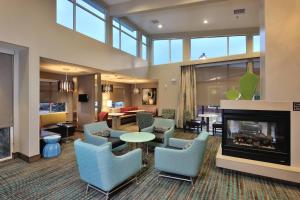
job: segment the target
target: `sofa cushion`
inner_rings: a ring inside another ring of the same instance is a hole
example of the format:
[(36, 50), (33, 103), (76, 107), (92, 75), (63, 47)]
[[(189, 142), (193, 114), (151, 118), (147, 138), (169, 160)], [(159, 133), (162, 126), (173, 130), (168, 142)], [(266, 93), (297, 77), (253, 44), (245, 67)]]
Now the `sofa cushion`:
[(109, 137), (108, 138), (108, 142), (111, 142), (112, 143), (112, 147), (113, 149), (122, 145), (126, 143), (125, 142), (120, 140), (119, 138)]

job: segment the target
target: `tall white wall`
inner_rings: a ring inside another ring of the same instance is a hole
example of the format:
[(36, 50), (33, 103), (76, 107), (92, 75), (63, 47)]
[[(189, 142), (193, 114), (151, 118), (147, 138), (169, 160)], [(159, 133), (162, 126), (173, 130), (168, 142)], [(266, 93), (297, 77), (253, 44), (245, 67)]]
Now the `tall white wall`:
[(261, 25), (261, 32), (263, 36), (261, 41), (262, 47), (262, 80), (264, 91), (264, 96), (266, 100), (275, 101), (300, 101), (300, 81), (299, 77), (300, 71), (300, 58), (299, 54), (300, 50), (300, 19), (299, 15), (300, 11), (300, 1), (298, 0), (279, 1), (269, 0), (262, 0), (261, 3), (264, 7), (264, 10)]
[(95, 40), (56, 24), (56, 0), (0, 0), (0, 41), (27, 47), (29, 48), (28, 57), (24, 56), (21, 60), (28, 61), (28, 64), (23, 64), (20, 70), (20, 100), (20, 133), (20, 152), (28, 156), (33, 156), (39, 154), (39, 82), (40, 57), (44, 57), (85, 66), (114, 71), (117, 70), (131, 69), (136, 66), (141, 67), (147, 67), (147, 62), (127, 54)]

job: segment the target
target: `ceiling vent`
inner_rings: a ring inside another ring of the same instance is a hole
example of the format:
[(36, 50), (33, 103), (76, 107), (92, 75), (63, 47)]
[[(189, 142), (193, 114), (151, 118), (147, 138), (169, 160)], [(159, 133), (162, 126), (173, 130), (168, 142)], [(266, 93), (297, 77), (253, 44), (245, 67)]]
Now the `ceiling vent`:
[(235, 9), (234, 11), (234, 15), (246, 14), (245, 13), (245, 8), (241, 9)]

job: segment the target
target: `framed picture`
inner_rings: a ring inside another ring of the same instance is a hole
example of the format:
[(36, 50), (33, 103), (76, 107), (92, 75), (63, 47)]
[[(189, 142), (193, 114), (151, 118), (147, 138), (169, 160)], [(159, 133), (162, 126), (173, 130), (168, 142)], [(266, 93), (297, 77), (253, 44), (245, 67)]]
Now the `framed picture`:
[(142, 105), (156, 105), (157, 101), (157, 89), (155, 88), (143, 88), (142, 91)]

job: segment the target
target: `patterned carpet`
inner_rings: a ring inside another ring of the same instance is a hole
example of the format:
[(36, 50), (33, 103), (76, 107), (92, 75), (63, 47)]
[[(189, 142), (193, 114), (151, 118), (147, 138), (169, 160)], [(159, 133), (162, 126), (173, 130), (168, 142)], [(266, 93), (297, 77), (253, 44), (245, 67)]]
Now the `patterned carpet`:
[[(215, 155), (220, 144), (221, 138), (210, 136), (208, 143), (204, 164), (195, 183), (195, 190), (192, 189), (189, 183), (185, 182), (162, 178), (157, 181), (157, 173), (153, 168), (153, 155), (150, 156), (150, 167), (142, 172), (139, 178), (139, 184), (132, 183), (112, 196), (111, 199), (127, 199), (134, 200), (145, 199), (150, 200), (165, 199), (217, 199), (262, 199), (295, 200), (300, 199), (300, 187), (284, 183), (261, 177), (248, 175), (228, 170), (220, 169), (215, 167)], [(85, 195), (85, 188), (86, 184), (79, 179), (74, 152), (73, 143), (62, 145), (62, 155), (57, 158), (46, 160), (43, 159), (37, 162), (29, 164), (19, 159), (12, 160), (0, 163), (0, 199), (20, 199), (24, 200), (35, 199), (105, 199), (102, 194), (92, 189)], [(175, 137), (188, 138), (193, 138), (195, 134), (189, 133), (177, 132)]]

